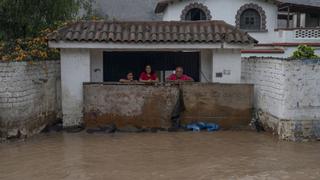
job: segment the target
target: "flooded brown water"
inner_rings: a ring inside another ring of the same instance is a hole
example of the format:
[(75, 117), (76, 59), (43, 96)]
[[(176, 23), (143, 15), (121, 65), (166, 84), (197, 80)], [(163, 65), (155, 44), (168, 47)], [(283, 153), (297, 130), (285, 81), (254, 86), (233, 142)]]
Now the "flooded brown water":
[(46, 180), (65, 179), (76, 180), (99, 179), (131, 180), (172, 179), (176, 180), (183, 179), (199, 180), (222, 179), (305, 179), (320, 179), (320, 142), (296, 143), (279, 141), (274, 137), (266, 133), (259, 134), (254, 132), (227, 132), (205, 133), (147, 133), (135, 134), (117, 133), (112, 135), (108, 134), (97, 134), (91, 135), (84, 133), (73, 134), (61, 133), (55, 133), (38, 136), (23, 142), (15, 142), (0, 144), (0, 180), (13, 179), (21, 180), (25, 179)]

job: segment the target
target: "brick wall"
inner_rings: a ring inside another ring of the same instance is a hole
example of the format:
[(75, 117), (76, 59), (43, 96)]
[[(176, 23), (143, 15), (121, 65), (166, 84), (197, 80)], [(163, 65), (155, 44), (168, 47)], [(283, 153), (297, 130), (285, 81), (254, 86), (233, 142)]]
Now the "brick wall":
[(5, 138), (15, 136), (21, 136), (23, 137), (32, 135), (40, 132), (46, 125), (55, 122), (61, 109), (60, 100), (61, 93), (60, 86), (60, 61), (45, 61), (43, 62), (36, 62), (32, 63), (24, 62), (12, 62), (8, 63), (0, 62), (0, 137)]
[(290, 60), (270, 58), (249, 58), (242, 60), (242, 81), (246, 83), (253, 83), (255, 86), (254, 101), (255, 108), (261, 110), (260, 119), (266, 127), (271, 129), (283, 139), (296, 140), (307, 138), (320, 138), (320, 132), (320, 60)]

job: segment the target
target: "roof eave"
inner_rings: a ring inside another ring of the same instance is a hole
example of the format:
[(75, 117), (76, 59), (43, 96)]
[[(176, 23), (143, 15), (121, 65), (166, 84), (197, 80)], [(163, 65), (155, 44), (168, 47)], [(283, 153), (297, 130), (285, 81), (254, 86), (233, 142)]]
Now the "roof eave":
[(220, 49), (236, 49), (240, 50), (254, 47), (254, 42), (242, 43), (235, 43), (237, 42), (231, 43), (222, 42), (210, 43), (134, 43), (136, 44), (130, 43), (118, 43), (108, 42), (110, 43), (102, 42), (88, 42), (84, 41), (80, 42), (60, 41), (49, 41), (49, 48), (72, 49), (94, 49), (117, 50), (122, 50), (120, 51), (129, 50), (143, 50), (147, 51), (162, 50), (197, 50)]

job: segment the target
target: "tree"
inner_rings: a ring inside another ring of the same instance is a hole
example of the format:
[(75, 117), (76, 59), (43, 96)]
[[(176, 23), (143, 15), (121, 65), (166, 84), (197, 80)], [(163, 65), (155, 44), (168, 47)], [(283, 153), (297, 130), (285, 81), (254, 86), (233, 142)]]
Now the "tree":
[(77, 15), (82, 4), (87, 4), (90, 0), (0, 0), (0, 40), (7, 40), (20, 38), (33, 37), (38, 35), (41, 30), (47, 28), (51, 28), (57, 25), (57, 22), (61, 22), (70, 20), (74, 19)]

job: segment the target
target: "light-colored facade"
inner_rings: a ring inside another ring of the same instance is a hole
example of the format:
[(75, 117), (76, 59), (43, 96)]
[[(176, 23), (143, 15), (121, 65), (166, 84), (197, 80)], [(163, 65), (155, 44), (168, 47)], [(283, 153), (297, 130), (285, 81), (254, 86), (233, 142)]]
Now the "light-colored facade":
[[(83, 116), (83, 82), (104, 82), (106, 75), (104, 62), (109, 60), (103, 53), (114, 52), (165, 52), (171, 53), (176, 52), (195, 52), (199, 54), (199, 82), (228, 83), (241, 83), (241, 58), (248, 56), (288, 57), (300, 43), (312, 43), (316, 48), (319, 43), (318, 29), (300, 29), (294, 28), (278, 29), (278, 1), (252, 0), (186, 0), (184, 1), (162, 1), (166, 5), (159, 9), (159, 3), (155, 11), (163, 14), (163, 21), (131, 22), (90, 22), (80, 23), (66, 27), (50, 38), (49, 45), (54, 48), (61, 48), (61, 54), (62, 107), (63, 111), (64, 126), (73, 126), (81, 123)], [(185, 20), (195, 17), (205, 21), (194, 22)], [(250, 29), (257, 21), (259, 29)], [(239, 31), (243, 25), (250, 30)], [(243, 13), (252, 10), (243, 18)], [(309, 31), (313, 31), (310, 36), (305, 36)], [(259, 44), (254, 46), (257, 39)], [(191, 11), (196, 10), (194, 15)]]
[[(112, 49), (101, 49), (75, 48), (77, 49), (69, 48), (61, 48), (61, 76), (63, 123), (65, 127), (78, 125), (82, 123), (83, 113), (82, 114), (83, 104), (83, 82), (104, 82), (103, 77), (103, 51), (112, 51)], [(232, 83), (241, 83), (241, 55), (240, 53), (241, 47), (237, 48), (233, 47), (222, 49), (215, 47), (210, 47), (214, 49), (207, 48), (200, 50), (201, 56), (200, 62), (201, 72), (200, 78), (201, 82)], [(180, 51), (184, 49), (172, 48), (174, 49), (169, 49), (169, 51)], [(217, 77), (216, 73), (221, 73), (223, 77)], [(153, 50), (144, 48), (139, 50), (148, 51)], [(132, 46), (132, 51), (140, 51)], [(166, 48), (161, 50), (168, 51), (168, 49)], [(59, 47), (53, 44), (52, 47)]]
[[(112, 60), (108, 56), (104, 56), (105, 53), (116, 52), (126, 55), (127, 52), (154, 53), (159, 52), (184, 54), (192, 52), (198, 54), (197, 58), (190, 60), (199, 62), (199, 69), (196, 67), (190, 67), (196, 71), (200, 72), (196, 75), (200, 82), (208, 82), (237, 84), (241, 83), (241, 49), (252, 48), (255, 41), (257, 40), (238, 30), (234, 31), (232, 26), (222, 21), (188, 22), (165, 22), (161, 21), (155, 22), (126, 22), (94, 21), (92, 22), (79, 22), (64, 28), (49, 36), (49, 45), (53, 48), (60, 48), (61, 58), (62, 105), (63, 117), (63, 122), (65, 127), (78, 125), (82, 123), (83, 113), (83, 82), (105, 82), (107, 75), (105, 61)], [(128, 63), (134, 68), (138, 62), (133, 60)], [(213, 31), (214, 27), (220, 29), (220, 33)], [(125, 69), (119, 69), (123, 74), (127, 73)], [(175, 67), (171, 69), (160, 69), (172, 72)], [(174, 66), (184, 66), (183, 62)], [(197, 37), (197, 40), (189, 37)]]
[(272, 31), (277, 28), (277, 13), (278, 9), (276, 4), (264, 1), (250, 0), (193, 0), (189, 1), (178, 1), (174, 3), (169, 5), (164, 12), (163, 17), (163, 21), (181, 20), (181, 16), (183, 9), (191, 3), (200, 3), (207, 7), (211, 14), (213, 20), (222, 20), (229, 24), (236, 26), (235, 21), (236, 23), (236, 16), (239, 9), (244, 5), (252, 3), (258, 4), (265, 12), (267, 25), (266, 30), (268, 31), (255, 32), (251, 32), (250, 35), (251, 35), (260, 42), (268, 43), (272, 43), (276, 33), (276, 32)]
[(306, 44), (312, 46), (316, 49), (316, 53), (320, 54), (320, 48), (319, 7), (312, 7), (316, 4), (307, 5), (299, 4), (292, 4), (291, 0), (287, 5), (283, 3), (287, 1), (280, 1), (270, 0), (266, 1), (262, 0), (187, 0), (183, 1), (160, 1), (156, 10), (158, 13), (163, 14), (163, 21), (183, 20), (184, 12), (190, 5), (195, 4), (193, 9), (198, 7), (207, 14), (211, 14), (209, 20), (222, 20), (239, 28), (239, 12), (241, 16), (247, 10), (254, 10), (259, 13), (261, 26), (260, 29), (252, 30), (242, 29), (260, 42), (255, 48), (248, 51), (246, 50), (242, 52), (242, 57), (258, 56), (273, 57), (289, 57), (299, 44)]

